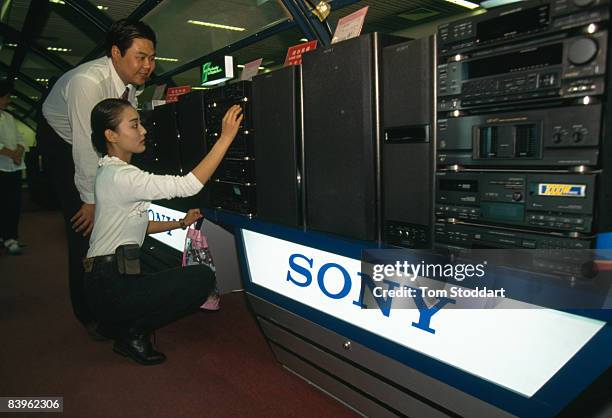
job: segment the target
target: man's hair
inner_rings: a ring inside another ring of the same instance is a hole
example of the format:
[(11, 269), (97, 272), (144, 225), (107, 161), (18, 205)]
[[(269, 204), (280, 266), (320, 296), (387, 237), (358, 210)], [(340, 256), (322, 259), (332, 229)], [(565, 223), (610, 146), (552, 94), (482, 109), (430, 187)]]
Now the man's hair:
[(156, 35), (152, 28), (143, 22), (139, 21), (135, 22), (131, 22), (126, 19), (122, 19), (113, 23), (106, 36), (105, 48), (107, 57), (111, 57), (112, 46), (117, 46), (119, 49), (122, 56), (124, 56), (127, 49), (131, 47), (134, 39), (140, 38), (149, 39), (156, 47)]
[(100, 102), (92, 109), (91, 116), (91, 139), (95, 150), (101, 155), (105, 155), (107, 151), (105, 132), (108, 129), (116, 131), (121, 121), (121, 115), (124, 109), (132, 106), (128, 100), (112, 98), (106, 99)]
[(3, 97), (13, 92), (13, 84), (10, 80), (6, 79), (2, 79), (1, 81), (0, 79), (0, 97)]

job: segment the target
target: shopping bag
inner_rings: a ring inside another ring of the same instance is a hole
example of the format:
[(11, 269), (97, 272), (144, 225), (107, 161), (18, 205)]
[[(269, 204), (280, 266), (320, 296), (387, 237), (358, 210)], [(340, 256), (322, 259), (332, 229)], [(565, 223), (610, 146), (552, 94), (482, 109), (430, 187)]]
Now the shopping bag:
[[(206, 237), (199, 227), (194, 228), (190, 227), (187, 230), (182, 260), (182, 266), (201, 265), (206, 265), (215, 273), (215, 268), (211, 252), (210, 251)], [(215, 281), (215, 288), (209, 297), (200, 307), (201, 309), (213, 311), (219, 310), (220, 298), (218, 289)]]

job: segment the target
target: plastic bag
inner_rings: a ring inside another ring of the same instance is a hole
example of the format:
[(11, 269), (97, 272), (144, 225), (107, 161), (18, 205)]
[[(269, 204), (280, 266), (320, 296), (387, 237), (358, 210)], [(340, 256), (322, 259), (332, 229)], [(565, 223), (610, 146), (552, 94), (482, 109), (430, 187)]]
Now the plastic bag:
[[(182, 260), (182, 266), (201, 265), (206, 265), (214, 272), (216, 271), (212, 255), (209, 249), (207, 240), (204, 234), (198, 226), (194, 228), (188, 228), (186, 236)], [(218, 289), (215, 281), (215, 288), (209, 297), (200, 307), (203, 310), (215, 311), (219, 309), (220, 298)]]

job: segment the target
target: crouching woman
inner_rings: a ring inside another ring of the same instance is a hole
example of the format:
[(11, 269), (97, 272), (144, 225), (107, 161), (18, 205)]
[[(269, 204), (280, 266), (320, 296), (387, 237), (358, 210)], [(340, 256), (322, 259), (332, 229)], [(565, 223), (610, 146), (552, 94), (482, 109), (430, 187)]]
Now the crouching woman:
[(191, 172), (184, 176), (166, 176), (149, 174), (130, 164), (132, 154), (144, 152), (146, 131), (140, 123), (138, 113), (126, 100), (108, 99), (96, 104), (91, 115), (92, 141), (97, 151), (105, 157), (100, 159), (95, 184), (95, 220), (85, 266), (85, 289), (87, 300), (98, 320), (108, 329), (113, 329), (114, 351), (144, 365), (158, 364), (165, 360), (165, 355), (155, 350), (149, 339), (153, 331), (186, 315), (196, 311), (215, 289), (214, 273), (206, 266), (192, 266), (167, 270), (154, 274), (141, 274), (139, 270), (138, 247), (143, 243), (146, 233), (155, 233), (186, 227), (202, 217), (198, 210), (191, 210), (184, 219), (177, 222), (149, 222), (148, 211), (150, 201), (196, 195), (218, 166), (237, 133), (243, 117), (240, 106), (234, 106), (227, 111), (222, 123), (222, 134), (211, 150)]

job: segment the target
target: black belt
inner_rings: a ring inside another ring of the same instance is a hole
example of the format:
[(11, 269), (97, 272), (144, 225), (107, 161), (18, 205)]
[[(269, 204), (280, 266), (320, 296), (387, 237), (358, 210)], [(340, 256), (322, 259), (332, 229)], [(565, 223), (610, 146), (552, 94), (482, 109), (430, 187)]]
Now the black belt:
[(93, 270), (94, 265), (109, 263), (115, 263), (115, 255), (113, 254), (111, 255), (107, 255), (87, 258), (83, 259), (84, 272), (88, 273)]

